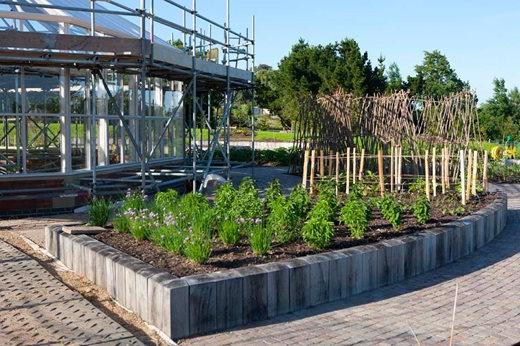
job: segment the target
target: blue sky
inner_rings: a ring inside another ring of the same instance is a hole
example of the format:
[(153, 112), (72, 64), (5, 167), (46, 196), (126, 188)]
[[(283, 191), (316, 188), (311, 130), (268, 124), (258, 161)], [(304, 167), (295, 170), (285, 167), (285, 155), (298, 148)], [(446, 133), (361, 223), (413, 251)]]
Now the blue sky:
[[(244, 32), (251, 22), (251, 15), (255, 14), (257, 19), (257, 63), (264, 63), (275, 66), (289, 51), (292, 45), (301, 37), (313, 44), (324, 44), (348, 37), (356, 39), (362, 50), (366, 50), (373, 62), (381, 53), (386, 59), (386, 65), (396, 61), (404, 77), (413, 72), (414, 66), (422, 61), (423, 51), (437, 49), (446, 55), (461, 79), (469, 81), (472, 89), (476, 90), (481, 102), (492, 96), (492, 80), (496, 77), (504, 78), (509, 88), (520, 84), (520, 50), (517, 46), (520, 42), (520, 1), (508, 0), (495, 1), (489, 0), (406, 0), (367, 0), (363, 1), (345, 0), (231, 0), (231, 27)], [(225, 21), (225, 0), (197, 0), (199, 11), (220, 22)], [(191, 6), (191, 0), (180, 0), (184, 5)], [(173, 13), (169, 18), (177, 20)]]

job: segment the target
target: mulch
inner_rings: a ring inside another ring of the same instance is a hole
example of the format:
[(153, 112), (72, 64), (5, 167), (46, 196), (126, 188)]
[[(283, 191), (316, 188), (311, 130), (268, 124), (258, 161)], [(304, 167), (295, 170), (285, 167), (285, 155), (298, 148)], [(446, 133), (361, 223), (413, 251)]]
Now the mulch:
[(142, 241), (136, 240), (129, 234), (112, 231), (104, 232), (92, 237), (98, 240), (158, 268), (164, 269), (178, 277), (182, 277), (197, 274), (216, 272), (222, 270), (278, 261), (334, 250), (343, 249), (355, 246), (374, 243), (387, 239), (410, 235), (418, 232), (437, 227), (479, 210), (494, 201), (496, 196), (492, 194), (486, 194), (477, 198), (473, 198), (467, 203), (465, 213), (460, 216), (443, 215), (443, 210), (449, 202), (439, 198), (432, 204), (431, 219), (428, 223), (422, 225), (418, 224), (412, 215), (406, 214), (403, 218), (403, 224), (400, 231), (393, 230), (390, 224), (382, 218), (378, 211), (374, 211), (370, 225), (363, 240), (353, 240), (345, 226), (341, 225), (336, 225), (336, 235), (330, 247), (325, 250), (316, 250), (309, 247), (301, 240), (290, 244), (280, 245), (274, 244), (270, 252), (264, 256), (259, 256), (253, 253), (245, 240), (236, 246), (226, 246), (217, 239), (214, 240), (212, 255), (208, 263), (203, 265), (195, 263), (186, 258), (167, 251), (147, 240)]

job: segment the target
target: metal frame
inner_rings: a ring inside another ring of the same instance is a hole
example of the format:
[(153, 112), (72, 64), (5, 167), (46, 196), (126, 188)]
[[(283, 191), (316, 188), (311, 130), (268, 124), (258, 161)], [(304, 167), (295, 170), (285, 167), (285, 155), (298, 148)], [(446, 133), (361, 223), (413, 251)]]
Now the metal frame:
[[(253, 16), (252, 39), (247, 29), (246, 36), (230, 28), (230, 2), (226, 0), (226, 22), (221, 24), (199, 13), (196, 0), (192, 0), (192, 7), (188, 8), (171, 0), (150, 0), (147, 7), (146, 0), (140, 0), (140, 7), (135, 10), (115, 1), (89, 0), (89, 7), (59, 6), (48, 4), (0, 0), (0, 5), (8, 5), (13, 9), (25, 7), (89, 13), (90, 21), (86, 23), (73, 17), (27, 12), (0, 12), (0, 16), (7, 28), (10, 19), (23, 35), (17, 42), (16, 46), (0, 48), (3, 52), (0, 64), (21, 66), (21, 76), (25, 73), (25, 66), (60, 68), (60, 114), (29, 114), (26, 109), (24, 77), (19, 87), (21, 110), (14, 114), (17, 136), (18, 163), (22, 163), (19, 174), (38, 177), (38, 173), (27, 173), (27, 121), (30, 117), (47, 116), (58, 117), (60, 124), (61, 175), (73, 175), (71, 147), (71, 117), (84, 118), (86, 167), (91, 173), (91, 191), (96, 194), (99, 167), (96, 158), (97, 139), (103, 140), (105, 148), (108, 139), (100, 137), (97, 121), (119, 120), (122, 136), (129, 138), (140, 167), (139, 175), (142, 189), (155, 189), (162, 183), (153, 178), (159, 173), (150, 168), (150, 163), (166, 134), (179, 109), (185, 105), (186, 98), (191, 97), (191, 121), (185, 122), (184, 141), (189, 140), (189, 147), (184, 145), (184, 159), (190, 159), (189, 171), (180, 165), (178, 171), (191, 178), (193, 191), (197, 190), (197, 181), (201, 181), (214, 169), (223, 170), (228, 177), (231, 168), (229, 140), (230, 136), (229, 121), (235, 91), (241, 89), (252, 88), (254, 81), (251, 73), (249, 79), (240, 76), (239, 69), (253, 71), (255, 64), (255, 21)], [(147, 80), (155, 76), (162, 76), (171, 81), (180, 81), (184, 83), (183, 95), (170, 117), (157, 117), (149, 121), (146, 114)], [(136, 77), (139, 102), (137, 112), (133, 115), (125, 114), (103, 75), (105, 70), (113, 70)], [(157, 59), (154, 52), (163, 42), (156, 41), (157, 25), (182, 34), (184, 45), (184, 56), (191, 56), (191, 67)], [(73, 67), (88, 70), (85, 86), (87, 101), (84, 115), (70, 114), (70, 71)], [(98, 16), (115, 15), (132, 18), (139, 26), (139, 37), (130, 37), (125, 33), (98, 24)], [(110, 44), (105, 51), (103, 43), (113, 37), (120, 37), (133, 47), (135, 39), (140, 42), (140, 51), (128, 54), (110, 50)], [(223, 113), (216, 128), (211, 127), (211, 90), (224, 93)], [(77, 43), (67, 50), (67, 40), (78, 40), (68, 34), (71, 26), (82, 27), (93, 40), (84, 35), (86, 48), (96, 46), (95, 50), (78, 50)], [(59, 32), (52, 34), (37, 34), (24, 30), (24, 22), (30, 28), (29, 19), (60, 26)], [(116, 116), (98, 114), (97, 93), (104, 91), (116, 108)], [(183, 23), (179, 24), (158, 15), (155, 8), (160, 2), (172, 9), (180, 10), (183, 18)], [(149, 140), (150, 122), (162, 119), (166, 122), (155, 142)], [(225, 70), (219, 70), (213, 55), (215, 49), (222, 51)], [(214, 154), (219, 149), (224, 159), (224, 166), (214, 166)], [(204, 152), (202, 133), (204, 127), (208, 132), (208, 147)], [(45, 46), (48, 36), (56, 36), (56, 46)], [(221, 30), (224, 34), (224, 41), (214, 38), (214, 30)], [(121, 171), (133, 165), (121, 158)], [(48, 128), (45, 122), (39, 133), (48, 136)], [(137, 139), (130, 126), (130, 121), (138, 128)], [(201, 130), (200, 145), (197, 145), (197, 130)], [(100, 8), (96, 3), (102, 3), (111, 8)], [(208, 33), (200, 28), (208, 24)], [(203, 106), (203, 99), (207, 100), (207, 111)], [(26, 47), (24, 37), (31, 38)], [(191, 25), (187, 25), (187, 19), (191, 16)], [(254, 134), (253, 130), (252, 145), (254, 153)], [(254, 114), (251, 121), (254, 131)], [(122, 139), (121, 148), (125, 145)]]

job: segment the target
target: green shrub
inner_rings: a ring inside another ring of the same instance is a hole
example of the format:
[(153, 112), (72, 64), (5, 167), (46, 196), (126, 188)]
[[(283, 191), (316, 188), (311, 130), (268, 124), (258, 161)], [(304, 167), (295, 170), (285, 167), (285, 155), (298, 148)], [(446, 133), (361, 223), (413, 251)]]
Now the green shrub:
[(110, 203), (108, 200), (95, 198), (91, 202), (89, 206), (88, 221), (89, 225), (104, 227), (107, 223), (110, 217), (111, 213)]
[(281, 196), (282, 196), (281, 185), (279, 180), (277, 179), (273, 179), (269, 184), (266, 190), (265, 195), (265, 200), (266, 210), (270, 210), (271, 208), (271, 203), (272, 203)]
[(231, 215), (233, 211), (234, 202), (237, 195), (237, 191), (231, 183), (226, 183), (218, 187), (215, 198), (215, 202), (214, 207), (216, 211), (218, 216), (223, 219), (234, 219), (237, 215)]
[(415, 182), (410, 183), (409, 187), (408, 188), (409, 192), (419, 194), (425, 194), (426, 185), (426, 181), (422, 178), (419, 178), (414, 181)]
[(169, 190), (162, 192), (158, 192), (155, 196), (154, 200), (156, 208), (160, 211), (163, 212), (172, 212), (175, 208), (178, 201), (178, 193), (177, 191), (173, 189), (169, 189)]
[(357, 198), (349, 198), (340, 212), (340, 219), (344, 224), (348, 226), (350, 231), (352, 239), (362, 239), (366, 230), (368, 229), (369, 220), (370, 216), (370, 208), (368, 204), (362, 200)]
[[(173, 212), (178, 226), (182, 229), (188, 229), (195, 221), (199, 217), (206, 214), (210, 208), (209, 204), (207, 200), (202, 194), (198, 193), (188, 193), (181, 198)], [(211, 224), (209, 224), (207, 228), (211, 228)]]
[(235, 245), (241, 240), (241, 236), (238, 223), (236, 221), (232, 220), (225, 219), (220, 223), (219, 228), (219, 237), (224, 244), (229, 245)]
[(183, 254), (182, 253), (187, 236), (187, 230), (181, 229), (178, 225), (174, 215), (172, 213), (168, 213), (165, 217), (161, 225), (156, 229), (151, 232), (150, 237), (151, 241), (167, 250), (179, 255)]
[(334, 225), (332, 221), (334, 213), (328, 201), (324, 199), (319, 201), (310, 212), (307, 221), (303, 227), (302, 232), (302, 236), (305, 242), (310, 246), (317, 249), (323, 249), (329, 246), (331, 241), (335, 234)]
[(383, 216), (392, 226), (395, 230), (399, 230), (401, 226), (402, 222), (402, 218), (404, 211), (402, 204), (392, 195), (386, 195), (380, 199), (378, 204), (380, 211)]
[(158, 214), (145, 208), (139, 211), (130, 210), (125, 214), (129, 217), (130, 223), (130, 232), (135, 239), (140, 240), (148, 239), (151, 233), (160, 226), (158, 218)]
[(336, 196), (336, 192), (335, 181), (331, 179), (325, 179), (320, 181), (318, 185), (318, 200), (327, 202), (331, 208), (335, 214), (338, 205)]
[(260, 223), (252, 223), (249, 228), (249, 242), (252, 250), (255, 254), (260, 255), (265, 255), (271, 248), (272, 240), (273, 236), (269, 228), (265, 227)]
[(214, 215), (213, 211), (209, 209), (204, 210), (194, 215), (191, 226), (188, 230), (188, 238), (184, 245), (184, 253), (186, 257), (200, 264), (207, 263), (211, 255), (212, 242), (211, 241), (212, 238), (210, 229)]
[(128, 217), (123, 214), (124, 215), (118, 215), (113, 221), (114, 230), (118, 232), (124, 233), (128, 233), (130, 230), (130, 221)]
[(263, 203), (258, 194), (258, 193), (251, 178), (244, 178), (241, 182), (232, 206), (230, 213), (235, 219), (234, 219), (239, 225), (239, 229), (242, 235), (247, 236), (249, 235), (251, 226), (261, 220), (263, 215)]
[(423, 224), (429, 221), (431, 217), (431, 209), (430, 202), (425, 197), (421, 197), (417, 199), (416, 200), (412, 206), (413, 213), (415, 217), (420, 224)]
[(311, 205), (311, 199), (307, 190), (300, 185), (296, 186), (288, 197), (287, 202), (289, 208), (288, 212), (295, 216), (296, 224), (292, 226), (300, 230), (304, 223), (307, 217), (308, 212)]
[(146, 204), (146, 195), (141, 191), (136, 191), (128, 190), (125, 197), (122, 202), (120, 210), (123, 212), (129, 210), (133, 210), (138, 211), (145, 208)]

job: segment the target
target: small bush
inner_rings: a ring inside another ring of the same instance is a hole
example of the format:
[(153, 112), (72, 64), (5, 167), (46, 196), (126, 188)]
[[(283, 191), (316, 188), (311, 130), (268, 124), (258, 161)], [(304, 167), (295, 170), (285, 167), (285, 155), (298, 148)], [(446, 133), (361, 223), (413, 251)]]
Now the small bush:
[(184, 246), (187, 236), (187, 230), (183, 230), (179, 228), (174, 217), (171, 213), (166, 216), (162, 225), (155, 230), (151, 232), (150, 239), (156, 244), (162, 247), (167, 250), (179, 255), (181, 255), (183, 251)]
[(380, 199), (378, 205), (382, 215), (392, 226), (395, 230), (399, 230), (401, 226), (402, 222), (402, 217), (404, 209), (401, 203), (392, 195), (387, 195)]
[(424, 224), (430, 220), (431, 216), (431, 209), (430, 202), (424, 197), (420, 197), (413, 203), (412, 207), (413, 213), (415, 217), (420, 224)]
[(271, 209), (271, 203), (272, 203), (281, 196), (282, 196), (281, 185), (279, 180), (277, 179), (273, 179), (269, 184), (266, 190), (265, 195), (265, 201), (266, 209), (269, 210)]
[(255, 254), (260, 255), (265, 255), (271, 248), (272, 240), (273, 236), (271, 231), (267, 227), (263, 227), (260, 221), (259, 223), (253, 223), (249, 228), (250, 233), (249, 234), (249, 242), (252, 250)]
[(317, 249), (323, 249), (329, 246), (331, 241), (335, 234), (334, 225), (332, 221), (334, 213), (326, 199), (320, 200), (310, 212), (308, 216), (308, 220), (303, 227), (302, 232), (302, 236), (305, 242), (310, 246)]
[(213, 210), (206, 209), (206, 211), (201, 211), (194, 216), (191, 226), (188, 231), (188, 238), (184, 245), (184, 253), (186, 257), (200, 264), (207, 263), (211, 255), (212, 245), (211, 238), (212, 238), (210, 229), (214, 215)]
[(154, 200), (156, 208), (162, 212), (172, 212), (175, 208), (178, 201), (178, 193), (175, 189), (171, 189), (166, 191), (157, 193)]
[(118, 232), (124, 233), (128, 233), (130, 230), (130, 221), (128, 217), (123, 214), (124, 215), (118, 215), (113, 221), (114, 230)]
[(425, 194), (426, 185), (426, 181), (424, 179), (420, 178), (419, 178), (414, 181), (415, 182), (410, 183), (409, 187), (408, 188), (409, 192), (421, 195), (421, 194)]
[(349, 198), (341, 210), (340, 214), (340, 218), (341, 222), (348, 226), (350, 231), (352, 239), (362, 239), (364, 236), (364, 234), (368, 227), (370, 215), (370, 209), (368, 204), (362, 200), (357, 198)]
[(159, 227), (158, 219), (158, 215), (154, 212), (147, 209), (143, 209), (139, 211), (130, 210), (125, 214), (129, 217), (130, 223), (130, 232), (135, 239), (140, 240), (148, 239), (150, 235), (153, 231)]
[(104, 227), (107, 223), (110, 217), (111, 213), (110, 203), (108, 200), (95, 198), (90, 204), (88, 216), (89, 216), (88, 220), (89, 225)]
[(120, 210), (123, 212), (129, 210), (133, 210), (138, 211), (145, 208), (146, 204), (146, 196), (144, 192), (142, 191), (136, 191), (128, 190), (124, 199), (123, 200)]
[(236, 245), (240, 241), (241, 237), (239, 226), (236, 221), (232, 220), (225, 219), (220, 223), (219, 228), (219, 237), (224, 244), (229, 245)]
[(335, 181), (331, 179), (326, 179), (321, 181), (318, 185), (318, 200), (322, 201), (322, 200), (328, 203), (334, 213), (335, 213), (338, 205), (335, 191), (336, 189), (335, 185)]
[[(207, 200), (202, 194), (198, 193), (188, 193), (181, 198), (178, 203), (173, 214), (175, 217), (178, 226), (182, 229), (188, 229), (201, 215), (205, 215), (210, 208), (209, 204)], [(208, 228), (211, 228), (211, 222), (208, 226)]]
[(233, 206), (234, 208), (234, 202), (237, 195), (237, 191), (231, 183), (227, 183), (220, 186), (219, 187), (216, 193), (214, 207), (219, 218), (219, 220), (236, 220), (237, 215), (234, 215)]

